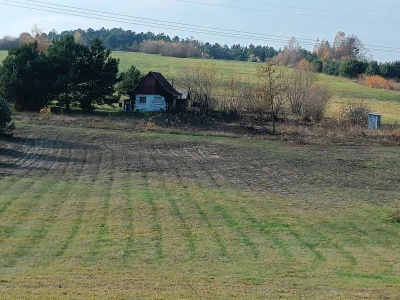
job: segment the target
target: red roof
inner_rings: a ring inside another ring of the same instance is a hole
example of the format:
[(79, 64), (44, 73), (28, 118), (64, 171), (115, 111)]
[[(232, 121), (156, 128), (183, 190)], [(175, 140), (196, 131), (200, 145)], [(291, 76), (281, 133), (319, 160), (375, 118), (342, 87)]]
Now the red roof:
[(145, 76), (147, 76), (151, 75), (155, 77), (158, 82), (162, 85), (167, 92), (175, 96), (181, 96), (182, 94), (180, 93), (175, 89), (173, 87), (169, 82), (161, 73), (157, 72), (148, 72), (150, 73)]

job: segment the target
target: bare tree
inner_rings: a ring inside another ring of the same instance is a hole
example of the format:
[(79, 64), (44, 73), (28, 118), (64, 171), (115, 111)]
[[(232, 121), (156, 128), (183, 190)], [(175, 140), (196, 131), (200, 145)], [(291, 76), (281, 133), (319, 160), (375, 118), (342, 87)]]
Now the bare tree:
[(235, 74), (231, 74), (230, 79), (228, 85), (224, 90), (224, 92), (221, 98), (220, 105), (223, 112), (230, 117), (240, 116), (241, 107), (242, 109), (240, 98), (239, 100), (240, 94), (240, 87), (238, 83), (238, 81)]
[(33, 38), (31, 34), (27, 32), (24, 32), (20, 34), (19, 37), (20, 44), (24, 44), (29, 43), (33, 41)]
[(216, 105), (215, 92), (216, 73), (216, 69), (214, 65), (204, 66), (199, 64), (195, 66), (187, 69), (185, 73), (183, 84), (184, 88), (189, 91), (193, 102), (196, 107), (204, 114), (209, 114), (214, 110)]
[(318, 122), (322, 120), (325, 114), (328, 102), (330, 101), (332, 95), (329, 90), (328, 86), (321, 84), (316, 84), (311, 86), (305, 99), (302, 110), (304, 120), (309, 121), (314, 121)]
[(349, 54), (351, 57), (356, 59), (363, 60), (369, 60), (373, 58), (359, 37), (355, 35), (349, 35), (346, 39), (346, 43)]
[(300, 44), (299, 43), (297, 39), (293, 35), (293, 37), (289, 39), (288, 43), (285, 47), (285, 50), (293, 51), (297, 52), (301, 50)]
[(46, 52), (50, 45), (51, 45), (51, 41), (48, 40), (47, 36), (43, 31), (41, 28), (39, 28), (37, 24), (34, 24), (30, 34), (26, 32), (20, 34), (19, 38), (20, 44), (32, 43), (32, 42), (36, 41), (38, 45), (38, 50), (41, 52)]
[(339, 59), (348, 59), (369, 60), (372, 58), (369, 52), (363, 43), (358, 36), (354, 35), (350, 35), (346, 36), (345, 32), (338, 32), (338, 34), (336, 35), (332, 49), (332, 58)]
[(277, 70), (270, 62), (266, 66), (262, 67), (258, 71), (258, 76), (260, 81), (259, 90), (259, 95), (261, 99), (266, 105), (266, 107), (271, 115), (273, 126), (273, 134), (277, 133), (276, 132), (276, 123), (279, 113), (283, 110), (285, 86), (283, 78), (283, 72)]
[(147, 40), (143, 42), (139, 45), (140, 52), (151, 54), (160, 54), (161, 50), (163, 47), (165, 43), (164, 41), (159, 41)]
[(303, 110), (304, 105), (310, 92), (312, 86), (316, 79), (315, 74), (308, 71), (301, 70), (295, 69), (293, 73), (287, 76), (285, 82), (285, 93), (290, 105), (291, 112), (295, 115), (301, 115)]

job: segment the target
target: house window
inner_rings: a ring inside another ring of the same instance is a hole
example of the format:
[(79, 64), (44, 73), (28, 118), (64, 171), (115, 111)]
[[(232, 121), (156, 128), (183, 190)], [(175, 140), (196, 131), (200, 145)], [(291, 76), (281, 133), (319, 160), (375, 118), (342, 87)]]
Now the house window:
[(146, 101), (146, 97), (139, 97), (139, 104), (146, 104), (147, 102)]
[(161, 97), (155, 97), (154, 100), (154, 104), (155, 106), (159, 106), (163, 105), (163, 98)]

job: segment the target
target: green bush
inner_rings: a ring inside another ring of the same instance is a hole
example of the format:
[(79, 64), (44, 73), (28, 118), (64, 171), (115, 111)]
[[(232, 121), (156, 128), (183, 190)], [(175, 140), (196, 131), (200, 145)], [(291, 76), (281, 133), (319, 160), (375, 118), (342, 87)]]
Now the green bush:
[(339, 72), (340, 62), (331, 60), (329, 60), (325, 62), (322, 72), (325, 74), (333, 76), (338, 76), (339, 74)]
[(0, 135), (8, 136), (12, 136), (15, 129), (14, 123), (12, 122), (11, 111), (10, 107), (7, 101), (1, 98), (0, 99)]
[(134, 93), (135, 89), (143, 78), (143, 75), (138, 68), (133, 65), (128, 69), (128, 71), (127, 72), (122, 74), (122, 79), (117, 88), (120, 94), (128, 96), (131, 100), (132, 106), (132, 110), (134, 110), (135, 109), (134, 104), (135, 104), (134, 97)]
[(380, 69), (379, 65), (377, 61), (373, 61), (369, 63), (367, 68), (365, 72), (366, 75), (381, 75)]
[(350, 59), (344, 61), (340, 64), (339, 71), (340, 76), (351, 78), (354, 78), (361, 74), (365, 73), (367, 67), (367, 63), (354, 59)]
[(0, 70), (0, 95), (15, 105), (15, 108), (22, 110), (38, 110), (47, 105), (47, 99), (49, 95), (49, 89), (48, 87), (51, 83), (51, 74), (45, 54), (39, 52), (37, 43), (25, 44), (9, 51), (8, 56), (4, 59), (3, 64)]
[(315, 60), (310, 63), (310, 65), (311, 69), (316, 72), (319, 73), (321, 73), (323, 69), (323, 62), (320, 60)]
[(398, 210), (392, 214), (392, 217), (393, 219), (396, 223), (400, 223), (400, 209)]

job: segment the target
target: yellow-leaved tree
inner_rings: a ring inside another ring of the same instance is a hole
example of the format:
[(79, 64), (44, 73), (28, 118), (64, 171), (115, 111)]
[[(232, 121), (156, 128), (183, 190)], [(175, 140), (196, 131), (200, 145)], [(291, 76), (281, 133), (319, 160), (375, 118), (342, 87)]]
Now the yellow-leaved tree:
[(276, 122), (280, 113), (283, 113), (284, 109), (285, 93), (285, 84), (283, 76), (283, 72), (274, 67), (271, 63), (267, 63), (266, 65), (258, 69), (259, 85), (258, 93), (261, 101), (262, 100), (265, 105), (266, 112), (270, 114), (271, 116), (273, 128), (273, 134), (277, 133), (276, 132)]

